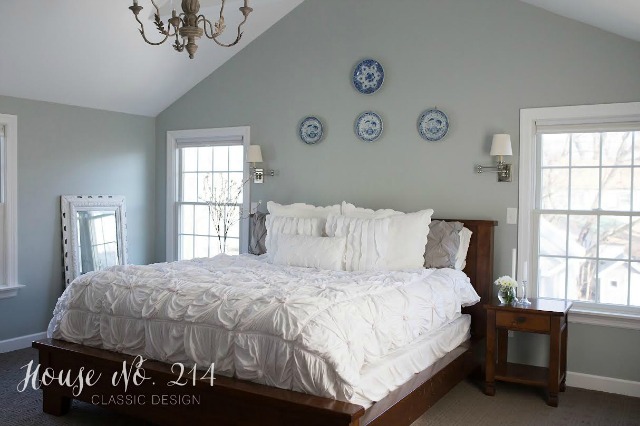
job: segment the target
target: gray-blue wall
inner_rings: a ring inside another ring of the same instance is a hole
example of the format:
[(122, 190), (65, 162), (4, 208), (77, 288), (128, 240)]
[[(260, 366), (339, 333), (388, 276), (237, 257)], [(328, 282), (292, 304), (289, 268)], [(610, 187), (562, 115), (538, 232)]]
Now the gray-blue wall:
[[(489, 152), (491, 134), (501, 132), (511, 133), (514, 144), (513, 162), (518, 162), (519, 112), (520, 108), (636, 101), (640, 100), (640, 44), (513, 0), (308, 0), (157, 117), (156, 257), (163, 260), (165, 251), (165, 224), (166, 130), (251, 125), (253, 144), (261, 144), (267, 168), (279, 169), (280, 175), (252, 188), (253, 200), (330, 204), (347, 200), (366, 207), (412, 210), (434, 208), (438, 217), (491, 218), (497, 221), (495, 274), (510, 272), (510, 249), (516, 246), (517, 228), (505, 223), (506, 207), (517, 207), (517, 169), (513, 184), (497, 183), (495, 174), (475, 175), (473, 165), (492, 162)], [(570, 336), (569, 370), (640, 381), (640, 370), (631, 356), (640, 346), (640, 332), (618, 329), (603, 333), (600, 327), (576, 325)], [(349, 84), (353, 66), (365, 57), (374, 57), (385, 66), (386, 78), (383, 88), (373, 96), (358, 95)], [(436, 105), (450, 115), (451, 131), (443, 142), (429, 144), (418, 137), (415, 121), (422, 110)], [(371, 109), (381, 114), (385, 127), (383, 138), (371, 145), (358, 141), (353, 134), (353, 122), (359, 113)], [(297, 123), (308, 114), (323, 118), (328, 136), (319, 146), (306, 146), (296, 138)], [(543, 360), (546, 342), (524, 341), (517, 348), (533, 347), (532, 351), (514, 350), (513, 356)], [(596, 345), (601, 346), (596, 357), (583, 357)], [(613, 358), (617, 363), (615, 368), (606, 367)], [(593, 335), (602, 343), (590, 341)]]
[(56, 301), (63, 291), (63, 280), (60, 205), (59, 196), (65, 194), (107, 194), (126, 196), (130, 263), (146, 264), (154, 261), (155, 191), (155, 131), (153, 118), (136, 116), (0, 96), (0, 113), (18, 115), (18, 206), (19, 282), (27, 287), (20, 290), (17, 297), (0, 300), (0, 340), (46, 331)]

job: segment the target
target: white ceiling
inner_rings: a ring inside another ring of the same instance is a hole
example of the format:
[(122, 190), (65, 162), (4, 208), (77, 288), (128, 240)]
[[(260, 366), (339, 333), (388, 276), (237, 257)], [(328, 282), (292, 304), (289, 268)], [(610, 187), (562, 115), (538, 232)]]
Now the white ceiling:
[[(245, 26), (244, 38), (235, 48), (221, 48), (208, 39), (201, 39), (195, 60), (190, 60), (186, 52), (176, 53), (169, 43), (157, 47), (146, 45), (138, 34), (137, 24), (128, 8), (132, 0), (93, 0), (79, 2), (75, 0), (0, 0), (0, 17), (4, 18), (0, 30), (0, 38), (3, 42), (0, 52), (0, 95), (4, 95), (151, 116), (157, 115), (303, 1), (299, 0), (249, 0), (254, 10)], [(640, 41), (640, 0), (521, 0), (561, 15)], [(226, 14), (229, 37), (233, 39), (235, 27), (241, 15), (237, 10), (242, 0), (228, 0)], [(144, 8), (148, 36), (158, 36), (150, 19), (152, 12), (150, 0), (138, 0)], [(204, 14), (214, 17), (220, 0), (201, 0)], [(164, 16), (169, 13), (171, 0), (157, 0)], [(181, 0), (172, 0), (177, 6)]]
[(569, 18), (589, 24), (602, 29), (640, 42), (640, 0), (520, 0), (528, 3)]
[[(254, 10), (244, 27), (244, 35), (239, 45), (232, 48), (222, 48), (206, 38), (201, 39), (195, 59), (190, 60), (186, 52), (176, 53), (168, 42), (160, 46), (150, 46), (144, 43), (137, 30), (138, 26), (130, 10), (131, 0), (78, 1), (74, 0), (0, 0), (0, 15), (3, 19), (0, 28), (0, 95), (11, 96), (151, 116), (157, 115), (303, 1), (299, 0), (250, 0), (249, 4)], [(228, 42), (235, 38), (235, 29), (242, 15), (237, 9), (243, 3), (239, 0), (228, 0), (225, 12), (227, 31), (221, 38)], [(218, 9), (206, 7), (219, 4), (219, 0), (202, 0), (202, 12), (214, 18)], [(150, 0), (139, 0), (139, 4), (145, 8), (141, 14), (146, 18), (151, 17), (152, 9)], [(150, 19), (145, 25), (148, 37), (157, 40), (159, 36)], [(164, 5), (172, 0), (158, 0), (157, 5)], [(165, 14), (168, 10), (168, 5), (162, 8)], [(179, 6), (180, 0), (173, 0)]]

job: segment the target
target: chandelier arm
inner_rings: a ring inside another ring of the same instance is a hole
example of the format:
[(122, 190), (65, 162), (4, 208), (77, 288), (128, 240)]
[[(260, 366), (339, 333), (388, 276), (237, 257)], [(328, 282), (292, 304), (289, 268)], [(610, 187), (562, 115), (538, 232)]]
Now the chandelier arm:
[(237, 34), (237, 38), (233, 42), (229, 44), (225, 44), (218, 41), (217, 38), (219, 35), (212, 38), (216, 44), (217, 44), (222, 47), (231, 47), (237, 44), (241, 39), (243, 35), (243, 32), (241, 31), (242, 27), (246, 22), (248, 17), (246, 14), (242, 22), (238, 25)]
[(136, 14), (135, 18), (138, 23), (139, 23), (140, 27), (139, 31), (144, 41), (149, 44), (155, 46), (163, 44), (168, 38), (170, 36), (165, 33), (165, 36), (163, 40), (159, 42), (153, 42), (147, 39), (144, 29), (144, 25), (140, 20)]
[[(207, 19), (204, 15), (200, 15), (198, 19), (198, 23), (202, 22), (203, 24), (204, 32), (206, 37), (213, 40), (223, 32), (221, 30), (218, 34), (218, 32), (214, 31), (214, 26), (211, 21)], [(210, 36), (209, 31), (211, 31), (211, 35)], [(202, 18), (202, 20), (199, 19)]]

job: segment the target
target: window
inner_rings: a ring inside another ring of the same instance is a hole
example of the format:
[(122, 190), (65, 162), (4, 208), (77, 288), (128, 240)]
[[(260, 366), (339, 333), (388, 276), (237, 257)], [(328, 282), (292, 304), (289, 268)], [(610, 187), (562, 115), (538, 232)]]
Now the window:
[(17, 275), (18, 268), (17, 249), (17, 139), (17, 117), (9, 115), (0, 115), (0, 298), (5, 298), (15, 296), (19, 288), (24, 287), (18, 284)]
[(204, 257), (211, 257), (223, 252), (230, 254), (240, 254), (248, 244), (248, 225), (245, 212), (249, 212), (249, 173), (245, 160), (245, 149), (249, 144), (249, 128), (225, 128), (190, 131), (168, 132), (168, 144), (171, 153), (170, 167), (174, 171), (170, 175), (169, 201), (167, 224), (167, 260), (180, 260)]
[(604, 305), (617, 305), (627, 312), (636, 311), (640, 313), (640, 301), (640, 103), (574, 107), (546, 108), (523, 110), (521, 114), (521, 125), (519, 257), (519, 267), (527, 259), (532, 266), (532, 289), (539, 297), (572, 300), (577, 307), (591, 306), (602, 310)]

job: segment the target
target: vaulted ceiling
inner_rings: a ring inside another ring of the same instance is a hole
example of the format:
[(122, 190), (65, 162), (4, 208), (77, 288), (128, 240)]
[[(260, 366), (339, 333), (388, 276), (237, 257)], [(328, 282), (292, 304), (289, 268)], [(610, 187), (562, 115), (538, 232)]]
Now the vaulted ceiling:
[[(249, 4), (254, 9), (245, 28), (245, 35), (238, 46), (231, 48), (220, 48), (207, 39), (202, 39), (195, 60), (189, 60), (187, 54), (174, 52), (170, 44), (154, 47), (145, 44), (139, 35), (136, 22), (128, 9), (132, 0), (95, 0), (78, 2), (73, 0), (0, 0), (0, 38), (3, 42), (0, 48), (0, 95), (12, 96), (150, 116), (155, 116), (193, 87), (293, 9), (305, 0), (250, 0)], [(640, 0), (521, 0), (556, 13), (640, 41)], [(237, 8), (242, 5), (242, 0), (227, 0), (226, 18), (230, 40), (241, 16)], [(151, 36), (159, 35), (155, 32), (151, 18), (152, 10), (150, 0), (138, 0), (145, 9), (141, 14)], [(214, 17), (220, 0), (201, 0), (203, 13)], [(172, 1), (178, 6), (179, 0), (157, 0), (164, 18), (168, 15)]]
[[(65, 0), (0, 0), (0, 15), (2, 22), (0, 29), (0, 95), (11, 96), (151, 116), (155, 116), (184, 94), (302, 2), (304, 0), (253, 0), (248, 3), (255, 10), (249, 17), (241, 42), (233, 48), (220, 48), (209, 39), (201, 39), (195, 59), (190, 60), (186, 52), (176, 53), (168, 42), (160, 46), (149, 46), (140, 37), (137, 24), (130, 10), (131, 0), (93, 0), (87, 1)], [(235, 28), (242, 16), (237, 8), (243, 4), (241, 0), (228, 0), (226, 6), (227, 42), (235, 39)], [(157, 40), (160, 36), (156, 31), (151, 20), (152, 9), (150, 0), (138, 0), (144, 9), (141, 14), (150, 38)], [(202, 13), (215, 18), (218, 11), (219, 0), (202, 0)], [(163, 15), (170, 14), (170, 0), (157, 0)], [(173, 0), (179, 9), (180, 0)]]

